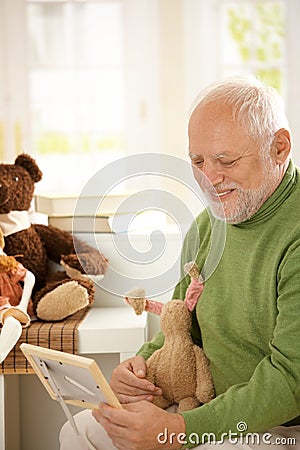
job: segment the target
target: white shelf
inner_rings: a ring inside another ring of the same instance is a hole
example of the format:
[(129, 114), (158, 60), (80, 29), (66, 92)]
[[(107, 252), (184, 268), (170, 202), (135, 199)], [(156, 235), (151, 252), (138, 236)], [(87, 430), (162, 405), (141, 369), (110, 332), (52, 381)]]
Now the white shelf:
[(137, 317), (130, 307), (123, 307), (92, 307), (83, 321), (78, 328), (78, 353), (82, 354), (116, 353), (122, 354), (129, 353), (135, 353), (143, 344), (147, 338), (147, 314), (145, 313)]

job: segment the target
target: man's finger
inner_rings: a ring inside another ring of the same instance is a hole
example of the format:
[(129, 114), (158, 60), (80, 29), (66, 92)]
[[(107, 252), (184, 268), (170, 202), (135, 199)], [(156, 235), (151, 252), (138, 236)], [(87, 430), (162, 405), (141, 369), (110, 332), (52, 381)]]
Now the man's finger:
[(143, 357), (136, 357), (131, 363), (133, 373), (138, 377), (141, 378), (145, 378), (146, 374), (146, 363)]
[(142, 400), (144, 400), (152, 402), (154, 397), (155, 396), (147, 394), (141, 395), (136, 395), (134, 396), (130, 395), (118, 394), (117, 397), (121, 404), (129, 404), (138, 402)]
[(109, 420), (109, 425), (105, 428), (112, 430), (112, 423), (119, 427), (123, 427), (127, 428), (131, 425), (133, 420), (126, 410), (122, 408), (121, 409), (112, 407), (104, 403), (100, 403), (97, 410), (93, 410), (93, 414), (95, 418), (99, 421), (103, 418)]
[(115, 391), (130, 395), (150, 394), (157, 395), (161, 395), (161, 390), (155, 386), (155, 385), (144, 378), (139, 378), (131, 372), (126, 372), (122, 380), (123, 381), (119, 380), (118, 384), (113, 382), (110, 384)]

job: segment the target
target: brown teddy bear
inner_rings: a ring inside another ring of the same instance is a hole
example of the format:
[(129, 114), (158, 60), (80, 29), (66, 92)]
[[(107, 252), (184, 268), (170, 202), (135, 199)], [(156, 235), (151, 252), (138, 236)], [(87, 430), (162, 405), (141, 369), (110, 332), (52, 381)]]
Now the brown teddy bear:
[[(35, 183), (42, 179), (42, 174), (34, 159), (26, 154), (20, 154), (13, 164), (0, 164), (0, 226), (5, 237), (5, 254), (13, 256), (35, 276), (35, 284), (32, 297), (34, 312), (40, 320), (55, 321), (61, 320), (91, 304), (94, 298), (94, 285), (87, 275), (99, 275), (104, 274), (107, 268), (107, 260), (100, 252), (73, 236), (69, 233), (49, 225), (35, 224), (30, 223), (29, 212), (33, 196)], [(63, 265), (65, 270), (51, 275), (48, 268), (50, 260)]]
[(162, 389), (162, 396), (154, 398), (154, 403), (161, 408), (166, 408), (173, 404), (178, 404), (178, 412), (189, 410), (194, 408), (213, 399), (215, 394), (214, 387), (208, 360), (203, 350), (193, 343), (190, 333), (191, 323), (191, 312), (195, 307), (204, 287), (201, 276), (195, 263), (187, 263), (184, 270), (191, 276), (191, 282), (187, 290), (184, 301), (175, 299), (164, 304), (154, 301), (145, 298), (145, 289), (133, 289), (124, 299), (135, 311), (139, 315), (145, 310), (160, 315), (161, 328), (165, 338), (164, 345), (153, 353), (146, 362), (147, 368), (147, 379)]

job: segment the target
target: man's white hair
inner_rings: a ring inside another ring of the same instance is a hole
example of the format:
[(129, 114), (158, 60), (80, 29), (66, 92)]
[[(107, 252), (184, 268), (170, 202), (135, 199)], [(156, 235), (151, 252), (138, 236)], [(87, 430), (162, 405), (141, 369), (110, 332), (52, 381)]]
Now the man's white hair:
[(262, 82), (253, 76), (235, 77), (225, 79), (214, 83), (210, 85), (201, 92), (193, 103), (192, 111), (200, 104), (209, 103), (217, 101), (232, 106), (232, 116), (239, 124), (243, 126), (247, 134), (256, 141), (260, 142), (262, 147), (265, 148), (270, 145), (276, 132), (281, 128), (289, 129), (288, 121), (282, 99), (275, 89), (262, 83)]

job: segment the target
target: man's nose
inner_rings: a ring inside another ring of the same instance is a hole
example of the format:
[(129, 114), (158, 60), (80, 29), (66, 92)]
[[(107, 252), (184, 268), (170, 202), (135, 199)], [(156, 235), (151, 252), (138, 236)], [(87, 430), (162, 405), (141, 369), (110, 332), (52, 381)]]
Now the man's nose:
[(203, 163), (202, 172), (208, 180), (213, 186), (224, 181), (224, 176), (222, 170), (219, 166), (217, 162), (211, 161), (207, 161)]

